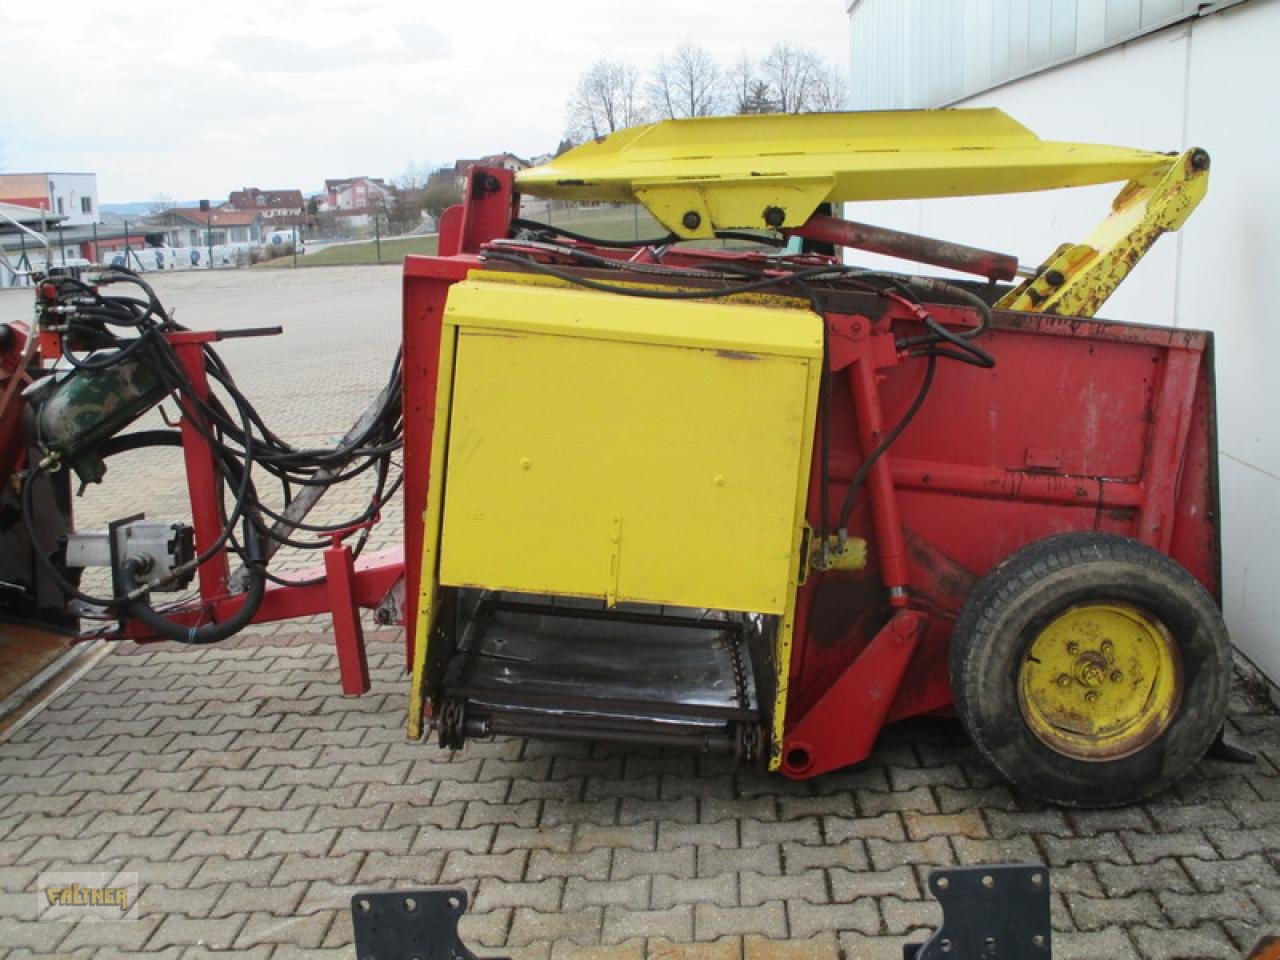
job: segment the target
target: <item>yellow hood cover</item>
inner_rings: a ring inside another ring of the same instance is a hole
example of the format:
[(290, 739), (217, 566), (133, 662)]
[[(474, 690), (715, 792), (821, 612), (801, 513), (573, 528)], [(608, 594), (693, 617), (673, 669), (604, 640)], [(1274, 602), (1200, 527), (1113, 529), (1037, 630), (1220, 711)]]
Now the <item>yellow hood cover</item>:
[(669, 230), (684, 238), (710, 237), (718, 229), (801, 227), (821, 203), (1014, 193), (1128, 180), (1148, 181), (1167, 172), (1175, 158), (1171, 155), (1120, 147), (1045, 141), (996, 108), (720, 117), (673, 120), (629, 128), (572, 149), (547, 164), (520, 172), (517, 189), (534, 196), (581, 201), (641, 203)]

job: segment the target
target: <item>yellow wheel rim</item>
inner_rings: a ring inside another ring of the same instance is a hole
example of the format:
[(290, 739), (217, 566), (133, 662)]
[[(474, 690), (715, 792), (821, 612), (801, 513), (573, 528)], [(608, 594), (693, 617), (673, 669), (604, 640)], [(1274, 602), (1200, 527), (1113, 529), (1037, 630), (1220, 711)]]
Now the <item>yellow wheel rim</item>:
[(1074, 606), (1058, 616), (1035, 637), (1020, 668), (1018, 679), (1019, 701), (1025, 721), (1040, 741), (1060, 754), (1080, 760), (1099, 761), (1117, 759), (1136, 753), (1159, 737), (1169, 727), (1183, 695), (1180, 651), (1166, 627), (1157, 619), (1132, 606), (1116, 603), (1098, 603)]

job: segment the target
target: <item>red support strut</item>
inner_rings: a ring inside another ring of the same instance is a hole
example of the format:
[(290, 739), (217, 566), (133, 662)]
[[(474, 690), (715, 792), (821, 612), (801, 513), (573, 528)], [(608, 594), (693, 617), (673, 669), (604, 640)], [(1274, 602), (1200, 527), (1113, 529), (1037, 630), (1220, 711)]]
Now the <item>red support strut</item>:
[(364, 637), (356, 597), (356, 579), (352, 550), (335, 535), (331, 546), (324, 551), (326, 581), (343, 695), (354, 696), (364, 694), (371, 688)]

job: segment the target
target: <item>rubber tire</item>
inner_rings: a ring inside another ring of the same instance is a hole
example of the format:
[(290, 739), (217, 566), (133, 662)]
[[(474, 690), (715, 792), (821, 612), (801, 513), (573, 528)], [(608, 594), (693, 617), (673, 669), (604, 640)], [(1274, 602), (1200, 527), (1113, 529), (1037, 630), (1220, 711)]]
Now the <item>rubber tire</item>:
[[(1071, 807), (1103, 808), (1127, 805), (1165, 789), (1203, 757), (1224, 722), (1230, 689), (1232, 657), (1227, 630), (1216, 602), (1191, 574), (1167, 556), (1130, 538), (1112, 534), (1077, 532), (1046, 537), (1014, 553), (983, 578), (969, 596), (953, 631), (949, 657), (953, 696), (962, 723), (981, 753), (1016, 787), (1045, 801)], [(1039, 740), (1025, 722), (1018, 697), (1018, 671), (1034, 638), (1052, 619), (1074, 604), (1111, 601), (1125, 603), (1151, 613), (1165, 625), (1182, 653), (1183, 693), (1174, 719), (1157, 739), (1136, 753), (1115, 760), (1082, 761), (1057, 753)]]

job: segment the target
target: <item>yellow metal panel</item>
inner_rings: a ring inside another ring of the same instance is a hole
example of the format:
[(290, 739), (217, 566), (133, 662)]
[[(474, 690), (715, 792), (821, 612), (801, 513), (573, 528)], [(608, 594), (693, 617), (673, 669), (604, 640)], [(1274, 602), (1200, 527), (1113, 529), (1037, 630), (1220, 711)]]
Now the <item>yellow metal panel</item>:
[(821, 322), (807, 310), (683, 302), (627, 301), (609, 294), (469, 282), (452, 291), (446, 321), (459, 326), (449, 445), (439, 582), (532, 592), (783, 614), (790, 603), (797, 571), (821, 352)]
[[(589, 291), (554, 278), (512, 273), (467, 280), (451, 288), (444, 322), (460, 327), (494, 327), (530, 333), (576, 336), (667, 346), (733, 350), (817, 359), (822, 355), (822, 327), (806, 299), (756, 296), (757, 303), (719, 303), (658, 300)], [(614, 285), (668, 289), (672, 286), (618, 283)], [(779, 310), (761, 303), (775, 304)]]
[(1062, 244), (1035, 275), (1004, 295), (996, 306), (1006, 309), (1074, 316), (1093, 316), (1163, 233), (1179, 230), (1206, 194), (1209, 175), (1209, 158), (1203, 149), (1187, 150), (1163, 173), (1130, 181), (1114, 200), (1111, 213), (1082, 244)]
[[(714, 230), (765, 226), (764, 210), (776, 206), (784, 212), (782, 227), (802, 226), (820, 202), (920, 198), (1022, 192), (1127, 180), (1159, 174), (1169, 168), (1173, 158), (1159, 153), (1118, 147), (1045, 141), (997, 109), (968, 109), (704, 118), (668, 121), (626, 129), (568, 151), (548, 164), (518, 173), (518, 189), (529, 194), (556, 198), (643, 203), (665, 227), (685, 238), (710, 237)], [(686, 226), (685, 215), (697, 213), (697, 227)]]
[(425, 515), (416, 621), (413, 626), (415, 639), (411, 676), (407, 733), (409, 739), (420, 739), (423, 732), (423, 713), (427, 695), (426, 680), (429, 641), (434, 623), (438, 582), (437, 578), (446, 454), (449, 430), (449, 417), (439, 415), (450, 408), (453, 382), (452, 372), (457, 335), (456, 328), (446, 325), (442, 329), (438, 371), (436, 406), (437, 415), (431, 451), (430, 478)]

